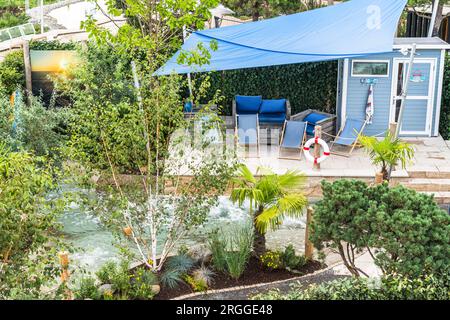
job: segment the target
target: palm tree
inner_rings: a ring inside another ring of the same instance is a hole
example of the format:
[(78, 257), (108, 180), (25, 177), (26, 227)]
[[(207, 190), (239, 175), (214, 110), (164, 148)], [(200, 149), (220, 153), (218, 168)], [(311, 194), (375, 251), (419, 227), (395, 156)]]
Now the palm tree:
[(241, 165), (238, 170), (238, 176), (234, 181), (235, 186), (231, 193), (231, 200), (241, 206), (248, 199), (250, 203), (250, 212), (252, 216), (254, 227), (254, 236), (253, 251), (259, 258), (266, 250), (266, 243), (265, 234), (269, 228), (274, 229), (278, 228), (285, 216), (296, 217), (302, 215), (303, 211), (307, 204), (307, 199), (300, 191), (305, 181), (305, 176), (295, 171), (288, 171), (282, 175), (278, 175), (266, 168), (258, 168), (257, 173), (258, 177), (255, 177), (246, 165)]
[(388, 132), (383, 140), (378, 140), (376, 137), (360, 136), (359, 140), (368, 153), (374, 165), (381, 165), (381, 172), (383, 175), (383, 180), (387, 181), (390, 179), (389, 174), (394, 167), (401, 163), (402, 168), (404, 169), (408, 160), (411, 160), (414, 156), (414, 148), (408, 143), (402, 141), (398, 138), (396, 138)]

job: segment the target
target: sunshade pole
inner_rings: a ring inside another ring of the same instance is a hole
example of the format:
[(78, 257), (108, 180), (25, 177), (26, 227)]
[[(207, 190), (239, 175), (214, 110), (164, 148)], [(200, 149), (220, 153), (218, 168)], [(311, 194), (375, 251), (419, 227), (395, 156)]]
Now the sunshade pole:
[(434, 25), (436, 20), (437, 12), (439, 4), (439, 0), (434, 0), (433, 3), (433, 8), (432, 15), (428, 31), (428, 37), (432, 37), (433, 32), (434, 28)]
[(404, 108), (405, 106), (407, 95), (409, 85), (409, 81), (414, 61), (416, 50), (416, 43), (413, 43), (410, 56), (409, 64), (406, 77), (404, 80), (404, 86), (402, 92), (401, 99), (401, 103), (398, 118), (397, 124), (395, 132), (394, 139), (398, 137), (403, 119)]
[[(192, 91), (192, 88), (191, 75), (189, 72), (187, 75), (188, 83), (189, 93), (191, 100), (193, 95)], [(183, 42), (185, 42), (187, 37), (187, 33), (186, 28), (187, 27), (183, 26)]]

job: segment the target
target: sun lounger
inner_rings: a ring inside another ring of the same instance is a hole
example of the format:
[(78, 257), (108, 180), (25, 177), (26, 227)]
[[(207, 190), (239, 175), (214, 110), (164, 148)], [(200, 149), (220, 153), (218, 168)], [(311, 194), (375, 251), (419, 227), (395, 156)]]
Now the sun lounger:
[(257, 146), (257, 155), (259, 158), (259, 122), (257, 114), (242, 114), (240, 115), (236, 115), (235, 122), (236, 123), (235, 130), (235, 134), (236, 144), (247, 147), (248, 146)]
[[(292, 159), (301, 160), (301, 154), (306, 137), (306, 133), (307, 123), (300, 121), (287, 121), (287, 119), (284, 123), (280, 142), (279, 151), (279, 158)], [(293, 149), (299, 151), (299, 158), (287, 157), (281, 157), (281, 153), (282, 149)]]
[[(350, 156), (357, 144), (359, 135), (363, 132), (366, 124), (366, 121), (349, 118), (347, 118), (345, 122), (344, 127), (340, 129), (335, 139), (331, 145), (331, 153), (338, 155), (349, 157)], [(333, 149), (336, 144), (341, 146), (350, 148), (349, 152), (338, 152)]]

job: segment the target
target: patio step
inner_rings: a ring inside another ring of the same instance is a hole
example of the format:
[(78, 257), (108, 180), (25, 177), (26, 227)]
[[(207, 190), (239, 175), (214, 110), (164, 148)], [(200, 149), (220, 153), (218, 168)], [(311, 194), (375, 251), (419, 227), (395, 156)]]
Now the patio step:
[(450, 179), (450, 171), (445, 171), (427, 170), (429, 171), (421, 170), (415, 170), (411, 171), (407, 171), (410, 178), (423, 178), (442, 179)]
[(434, 198), (436, 202), (440, 205), (450, 205), (450, 192), (421, 192), (429, 195), (434, 194)]
[(407, 182), (403, 183), (403, 185), (414, 190), (422, 192), (450, 192), (450, 179), (436, 179), (416, 178), (418, 179), (413, 179)]

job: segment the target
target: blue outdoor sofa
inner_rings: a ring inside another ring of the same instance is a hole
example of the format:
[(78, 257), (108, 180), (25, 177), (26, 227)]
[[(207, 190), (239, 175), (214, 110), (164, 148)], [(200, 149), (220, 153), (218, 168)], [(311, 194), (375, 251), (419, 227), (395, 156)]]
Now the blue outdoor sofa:
[(258, 114), (259, 122), (260, 126), (283, 126), (285, 120), (289, 120), (291, 115), (291, 109), (289, 100), (285, 99), (262, 99), (262, 96), (245, 96), (237, 95), (233, 101), (232, 110), (233, 119), (235, 119), (236, 115), (245, 114)]

